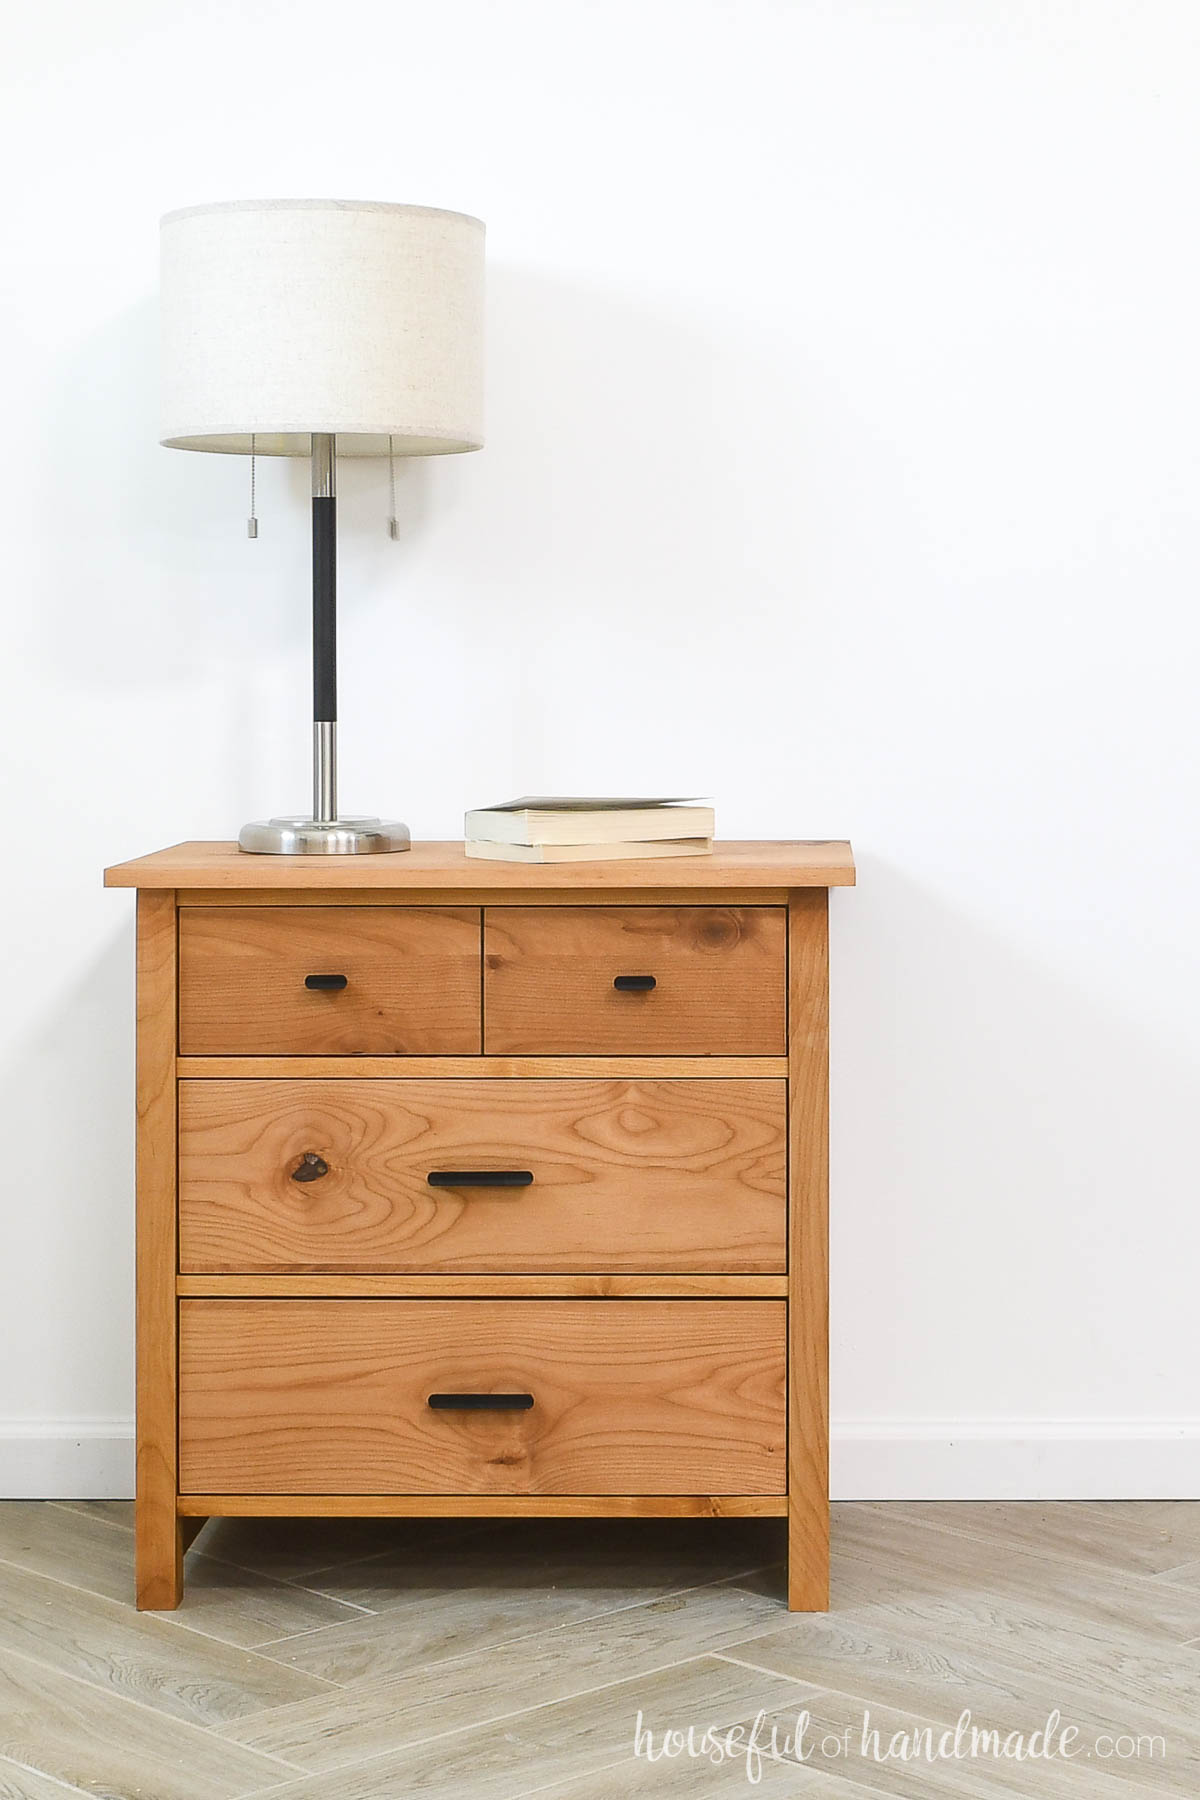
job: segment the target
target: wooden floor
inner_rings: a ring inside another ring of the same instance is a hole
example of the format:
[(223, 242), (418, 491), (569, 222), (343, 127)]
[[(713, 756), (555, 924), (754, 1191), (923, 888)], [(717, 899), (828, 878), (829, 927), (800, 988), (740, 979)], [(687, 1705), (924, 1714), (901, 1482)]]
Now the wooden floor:
[[(575, 1800), (732, 1796), (1074, 1796), (1094, 1800), (1200, 1795), (1200, 1503), (842, 1505), (835, 1509), (834, 1611), (827, 1617), (788, 1615), (783, 1608), (780, 1521), (543, 1522), (499, 1525), (372, 1521), (212, 1521), (188, 1556), (186, 1602), (176, 1615), (136, 1615), (131, 1606), (131, 1509), (122, 1503), (0, 1503), (0, 1800), (54, 1800), (79, 1792), (131, 1800), (226, 1800), (269, 1792), (278, 1800), (517, 1800), (535, 1794)], [(885, 1749), (893, 1733), (952, 1725), (967, 1707), (980, 1727), (1032, 1733), (1055, 1707), (1080, 1733), (1072, 1761), (874, 1760), (859, 1749), (864, 1708)], [(638, 1710), (660, 1746), (662, 1731), (750, 1722), (760, 1710), (790, 1733), (800, 1708), (810, 1713), (811, 1762), (768, 1762), (756, 1786), (741, 1763), (633, 1758)], [(1166, 1742), (1123, 1757), (1095, 1746), (1125, 1733)], [(850, 1753), (823, 1741), (850, 1728)]]

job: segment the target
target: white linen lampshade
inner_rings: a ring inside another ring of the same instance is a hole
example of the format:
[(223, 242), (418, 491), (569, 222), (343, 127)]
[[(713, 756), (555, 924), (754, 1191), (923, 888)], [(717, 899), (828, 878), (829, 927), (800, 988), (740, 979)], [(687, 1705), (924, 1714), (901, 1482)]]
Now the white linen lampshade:
[(328, 200), (266, 200), (199, 206), (168, 213), (161, 225), (161, 442), (174, 448), (250, 454), (309, 456), (313, 434), (335, 434), (337, 455), (429, 455), (474, 450), (482, 446), (484, 225), (461, 213), (414, 205)]

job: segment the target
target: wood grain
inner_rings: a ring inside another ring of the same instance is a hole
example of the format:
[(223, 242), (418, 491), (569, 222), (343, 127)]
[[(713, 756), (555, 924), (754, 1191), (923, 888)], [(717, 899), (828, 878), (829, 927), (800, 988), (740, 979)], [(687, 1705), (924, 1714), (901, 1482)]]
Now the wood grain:
[[(126, 1603), (75, 1590), (67, 1608), (60, 1581), (10, 1566), (3, 1573), (3, 1604), (0, 1608), (0, 1651), (17, 1653), (68, 1675), (82, 1675), (92, 1684), (174, 1718), (205, 1726), (233, 1721), (262, 1708), (287, 1704), (318, 1694), (324, 1686), (285, 1670), (277, 1663), (205, 1637), (189, 1638), (171, 1622), (137, 1617)], [(354, 1617), (344, 1608), (342, 1618)]]
[[(724, 1531), (692, 1549), (693, 1532), (670, 1533), (690, 1554), (673, 1556), (667, 1548), (657, 1566), (642, 1573), (637, 1605), (579, 1618), (578, 1607), (584, 1595), (566, 1558), (524, 1559), (498, 1593), (492, 1567), (482, 1558), (451, 1593), (427, 1594), (419, 1615), (405, 1606), (401, 1631), (390, 1621), (367, 1627), (342, 1661), (331, 1643), (331, 1669), (371, 1667), (371, 1678), (222, 1728), (222, 1736), (332, 1778), (347, 1765), (425, 1739), (435, 1718), (439, 1736), (493, 1719), (503, 1732), (514, 1709), (514, 1669), (502, 1646), (520, 1636), (520, 1701), (524, 1706), (543, 1705), (699, 1656), (778, 1625), (778, 1601), (729, 1585), (695, 1586), (715, 1573), (711, 1551), (744, 1533)], [(607, 1577), (617, 1593), (646, 1567), (641, 1557)], [(382, 1593), (404, 1583), (404, 1566), (385, 1572)], [(536, 1762), (526, 1772), (530, 1789), (538, 1780)], [(592, 1593), (603, 1577), (597, 1568), (592, 1577)], [(700, 1800), (694, 1778), (690, 1800)]]
[[(236, 1301), (180, 1300), (180, 1458), (182, 1491), (446, 1494), (450, 1495), (782, 1493), (785, 1488), (786, 1305), (775, 1301)], [(432, 1411), (429, 1393), (517, 1392), (533, 1394), (533, 1408), (518, 1412)]]
[[(279, 1784), (295, 1773), (288, 1765), (220, 1739), (208, 1729), (137, 1704), (88, 1680), (66, 1675), (34, 1660), (0, 1649), (0, 1742), (8, 1759), (59, 1781), (69, 1797), (84, 1793), (99, 1800), (233, 1800)], [(17, 1800), (30, 1800), (36, 1789), (22, 1785), (16, 1789)]]
[[(332, 889), (222, 889), (186, 888), (177, 891), (177, 905), (250, 906), (383, 906), (430, 907), (526, 905), (531, 901), (528, 890), (437, 888), (340, 888)], [(689, 903), (721, 905), (777, 905), (783, 902), (778, 887), (698, 889), (689, 886), (683, 890)], [(668, 905), (679, 902), (680, 889), (665, 888), (602, 891), (605, 904)], [(536, 903), (569, 906), (596, 904), (595, 890), (538, 889)]]
[[(785, 1052), (785, 1004), (786, 910), (781, 907), (531, 907), (484, 910), (484, 1048), (489, 1053), (701, 1055), (777, 1055)], [(625, 993), (614, 990), (614, 979), (623, 975), (651, 975), (657, 983), (652, 992)]]
[[(0, 1636), (5, 1614), (6, 1568), (16, 1566), (50, 1578), (53, 1583), (119, 1602), (123, 1617), (130, 1619), (130, 1578), (134, 1547), (134, 1507), (128, 1507), (129, 1524), (112, 1512), (116, 1503), (92, 1502), (55, 1503), (7, 1502), (0, 1506)], [(245, 1649), (281, 1637), (345, 1621), (351, 1614), (345, 1605), (284, 1580), (273, 1580), (269, 1570), (237, 1571), (228, 1566), (240, 1559), (222, 1549), (220, 1562), (201, 1549), (191, 1549), (186, 1558), (186, 1593), (180, 1610), (167, 1629), (195, 1628), (203, 1637)], [(149, 1628), (149, 1644), (156, 1642), (155, 1618), (150, 1614), (137, 1621), (139, 1630)], [(183, 1532), (203, 1526), (202, 1516), (180, 1521)], [(352, 1538), (348, 1529), (339, 1534), (343, 1548)], [(274, 1535), (286, 1539), (286, 1527)], [(327, 1555), (309, 1565), (317, 1568)]]
[(720, 890), (732, 888), (786, 889), (854, 885), (854, 863), (849, 843), (836, 840), (718, 841), (711, 855), (671, 860), (669, 878), (661, 859), (569, 865), (490, 864), (465, 857), (462, 841), (419, 843), (406, 853), (359, 857), (245, 855), (231, 842), (186, 842), (107, 868), (105, 885), (116, 887), (199, 889), (385, 890), (506, 891), (589, 890), (613, 894), (625, 890)]
[(176, 1329), (174, 1284), (177, 1271), (176, 1206), (176, 1084), (174, 1076), (177, 962), (175, 901), (172, 892), (139, 892), (137, 901), (136, 1198), (137, 1221), (136, 1286), (137, 1487), (135, 1580), (137, 1606), (146, 1610), (178, 1607), (182, 1589), (182, 1543), (176, 1515)]
[[(335, 1270), (773, 1272), (786, 1268), (786, 1084), (781, 1081), (487, 1081), (184, 1081), (179, 1088), (180, 1269), (190, 1272)], [(523, 1188), (430, 1187), (430, 1171), (526, 1171), (534, 1180)], [(319, 1156), (328, 1171), (314, 1181), (296, 1181), (306, 1155)]]
[(914, 1606), (924, 1614), (928, 1603), (941, 1596), (961, 1615), (986, 1593), (989, 1613), (1007, 1612), (1015, 1602), (1051, 1608), (1067, 1621), (1086, 1614), (1096, 1631), (1119, 1635), (1132, 1632), (1162, 1648), (1200, 1637), (1200, 1594), (1164, 1578), (1135, 1577), (1109, 1567), (1099, 1577), (1079, 1559), (1047, 1551), (1037, 1539), (1026, 1552), (988, 1534), (939, 1528), (933, 1521), (946, 1515), (936, 1502), (921, 1520), (918, 1507), (868, 1503), (837, 1509), (837, 1607), (871, 1608), (873, 1614), (905, 1617)]
[[(296, 908), (277, 909), (188, 907), (180, 910), (180, 1050), (184, 1055), (469, 1054), (480, 1051), (480, 914), (474, 908)], [(344, 974), (348, 985), (341, 991), (313, 991), (304, 986), (307, 975)]]
[(406, 1057), (400, 1066), (393, 1057), (279, 1056), (187, 1056), (177, 1058), (176, 1067), (179, 1078), (303, 1079), (430, 1078), (441, 1080), (513, 1079), (667, 1079), (788, 1078), (789, 1066), (786, 1055), (758, 1057), (684, 1056), (659, 1057), (641, 1056), (477, 1056)]
[[(484, 1501), (495, 1517), (404, 1518), (407, 1500), (383, 1495), (368, 1520), (269, 1517), (276, 1496), (243, 1502), (260, 1516), (216, 1521), (189, 1562), (185, 1605), (169, 1622), (89, 1603), (88, 1590), (126, 1600), (132, 1536), (124, 1510), (105, 1503), (10, 1503), (0, 1509), (0, 1639), (10, 1619), (22, 1650), (0, 1646), (0, 1800), (61, 1800), (66, 1791), (175, 1800), (227, 1800), (263, 1791), (318, 1800), (456, 1800), (544, 1793), (558, 1800), (697, 1800), (745, 1791), (744, 1762), (708, 1773), (691, 1758), (634, 1759), (631, 1727), (640, 1707), (655, 1730), (767, 1714), (759, 1742), (794, 1732), (799, 1709), (810, 1713), (808, 1764), (765, 1761), (760, 1791), (779, 1800), (864, 1800), (884, 1794), (924, 1800), (1139, 1800), (1195, 1794), (1200, 1755), (1197, 1596), (1158, 1567), (1200, 1533), (1200, 1502), (835, 1506), (836, 1614), (788, 1619), (774, 1568), (783, 1521), (722, 1516), (746, 1497), (720, 1496), (701, 1514), (638, 1518), (636, 1497), (599, 1497), (596, 1515), (548, 1519), (540, 1501)], [(1082, 1731), (1076, 1759), (875, 1760), (858, 1752), (864, 1709), (886, 1748), (893, 1731), (951, 1730), (965, 1707), (982, 1730), (1031, 1732), (1055, 1709)], [(264, 1606), (246, 1673), (211, 1641), (226, 1628), (212, 1605)], [(1136, 1757), (1088, 1755), (1099, 1733), (1142, 1736)], [(25, 1575), (49, 1555), (54, 1594), (42, 1607)], [(309, 1699), (286, 1698), (296, 1672), (314, 1683)], [(749, 1497), (764, 1516), (783, 1499)], [(713, 1677), (704, 1689), (689, 1685), (701, 1668)], [(580, 1774), (579, 1745), (594, 1773)]]
[(274, 1518), (493, 1518), (498, 1519), (581, 1518), (706, 1518), (787, 1517), (787, 1496), (723, 1494), (471, 1495), (380, 1494), (314, 1495), (310, 1493), (240, 1494), (184, 1494), (178, 1501), (179, 1516)]
[[(757, 1712), (791, 1710), (791, 1728), (812, 1690), (785, 1678), (702, 1657), (599, 1687), (555, 1703), (525, 1708), (522, 1684), (524, 1644), (512, 1643), (506, 1649), (511, 1671), (511, 1704), (506, 1718), (435, 1736), (436, 1708), (418, 1742), (353, 1767), (313, 1774), (282, 1789), (276, 1800), (530, 1800), (574, 1800), (578, 1783), (590, 1775), (599, 1778), (591, 1792), (609, 1800), (623, 1800), (639, 1769), (653, 1768), (653, 1800), (740, 1800), (761, 1793), (744, 1779), (744, 1747)], [(692, 1727), (692, 1744), (700, 1745), (707, 1727), (724, 1728), (741, 1723), (728, 1766), (714, 1768), (707, 1746), (691, 1757), (681, 1753), (687, 1727)], [(794, 1763), (783, 1771), (788, 1784), (770, 1788), (774, 1800), (829, 1800), (828, 1790), (817, 1788)], [(631, 1758), (639, 1709), (654, 1732), (656, 1764)], [(318, 1641), (293, 1647), (296, 1664), (341, 1667), (341, 1660)], [(659, 1721), (680, 1721), (678, 1760), (662, 1760)], [(941, 1800), (924, 1786), (911, 1785), (912, 1770), (906, 1770), (905, 1800)], [(472, 1600), (486, 1633), (492, 1611), (486, 1589)], [(459, 1644), (472, 1643), (469, 1609), (458, 1634)], [(844, 1788), (839, 1784), (838, 1800), (879, 1800)], [(364, 1647), (375, 1637), (374, 1620), (363, 1630)], [(380, 1658), (375, 1668), (395, 1667), (395, 1657)], [(764, 1759), (769, 1784), (773, 1765), (768, 1751)], [(360, 1691), (352, 1687), (346, 1701), (353, 1705)], [(345, 1663), (352, 1668), (360, 1660), (347, 1653)]]
[(789, 1055), (791, 1063), (789, 1129), (790, 1238), (788, 1483), (789, 1495), (788, 1608), (798, 1611), (825, 1611), (829, 1605), (828, 1202), (828, 945), (826, 892), (793, 892), (789, 905)]
[(326, 1274), (232, 1274), (182, 1275), (176, 1281), (177, 1294), (188, 1297), (261, 1298), (572, 1298), (787, 1298), (787, 1275), (584, 1274), (569, 1272), (554, 1274)]
[[(540, 866), (468, 863), (460, 845), (422, 846), (408, 856), (352, 860), (247, 858), (228, 845), (184, 845), (109, 871), (109, 885), (138, 885), (148, 945), (163, 920), (169, 984), (140, 940), (139, 1087), (139, 1367), (139, 1590), (143, 1606), (179, 1602), (182, 1529), (221, 1511), (391, 1517), (788, 1515), (792, 1607), (827, 1605), (826, 889), (855, 879), (847, 844), (728, 844), (696, 861)], [(507, 1389), (522, 1372), (537, 1401), (530, 1413), (431, 1413), (424, 1402), (432, 1386), (467, 1392), (469, 1367)], [(536, 1166), (532, 1190), (429, 1189), (426, 1147), (450, 1150), (431, 1167)], [(191, 1331), (182, 1405), (182, 1453), (201, 1459), (180, 1497), (176, 1445), (176, 1308)], [(182, 1247), (175, 1231), (175, 1079), (182, 1097)], [(301, 1154), (330, 1147), (329, 1173), (303, 1186), (290, 1179)], [(654, 974), (653, 994), (617, 994), (615, 974)], [(308, 973), (346, 973), (341, 994), (306, 990)], [(781, 1195), (782, 1150), (792, 1173)]]

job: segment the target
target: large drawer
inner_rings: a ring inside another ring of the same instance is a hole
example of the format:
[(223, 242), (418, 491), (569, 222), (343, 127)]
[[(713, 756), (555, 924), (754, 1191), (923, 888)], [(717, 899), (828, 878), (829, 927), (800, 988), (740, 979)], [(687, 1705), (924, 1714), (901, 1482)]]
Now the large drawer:
[(778, 907), (696, 906), (509, 906), (484, 909), (484, 1045), (489, 1053), (712, 1055), (782, 1055), (786, 1048), (786, 908)]
[(480, 992), (480, 910), (476, 908), (326, 907), (184, 907), (179, 912), (179, 1047), (182, 1055), (477, 1054), (481, 1047)]
[(184, 1080), (179, 1087), (180, 1265), (184, 1272), (331, 1270), (438, 1272), (454, 1271), (771, 1272), (786, 1268), (786, 1083), (781, 1079), (583, 1080), (337, 1079), (333, 1080)]
[(180, 1301), (180, 1491), (207, 1494), (781, 1494), (785, 1492), (785, 1303), (781, 1301), (539, 1300), (535, 1301), (247, 1300), (196, 1299)]

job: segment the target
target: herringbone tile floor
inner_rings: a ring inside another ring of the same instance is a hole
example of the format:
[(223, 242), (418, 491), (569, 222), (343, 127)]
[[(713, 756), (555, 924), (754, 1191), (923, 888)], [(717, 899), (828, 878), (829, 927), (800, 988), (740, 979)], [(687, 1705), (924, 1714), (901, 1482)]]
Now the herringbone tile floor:
[[(532, 1522), (473, 1525), (403, 1521), (211, 1521), (188, 1556), (186, 1601), (176, 1614), (138, 1615), (131, 1606), (131, 1508), (121, 1503), (0, 1504), (0, 1800), (59, 1800), (71, 1792), (128, 1800), (227, 1800), (269, 1793), (278, 1800), (521, 1800), (534, 1793), (558, 1800), (709, 1800), (709, 1796), (1036, 1796), (1107, 1800), (1200, 1796), (1200, 1503), (841, 1505), (835, 1509), (834, 1610), (826, 1617), (790, 1615), (783, 1609), (779, 1521)], [(1066, 1754), (1015, 1754), (1056, 1709), (1077, 1733)], [(777, 1728), (778, 1760), (747, 1758), (745, 1741), (699, 1742), (705, 1727), (755, 1726), (760, 1744)], [(971, 1756), (952, 1736), (964, 1710), (998, 1738)]]

